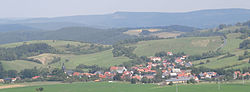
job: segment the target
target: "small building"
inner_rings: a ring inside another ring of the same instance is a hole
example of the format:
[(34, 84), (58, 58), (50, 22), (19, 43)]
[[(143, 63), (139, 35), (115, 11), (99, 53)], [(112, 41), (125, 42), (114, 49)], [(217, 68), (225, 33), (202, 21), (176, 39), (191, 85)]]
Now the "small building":
[(174, 54), (171, 52), (167, 52), (167, 55), (172, 56)]
[(146, 74), (148, 75), (144, 75), (142, 76), (148, 79), (153, 79), (154, 77), (154, 75)]
[(4, 79), (0, 79), (0, 83), (4, 83)]
[(170, 76), (173, 77), (177, 77), (177, 73), (170, 73)]
[(179, 69), (172, 69), (172, 72), (175, 73), (180, 73), (182, 71)]
[(110, 71), (113, 72), (115, 71), (116, 72), (121, 74), (122, 73), (125, 71), (126, 71), (128, 70), (124, 67), (118, 67), (112, 66), (111, 68), (110, 66)]
[(36, 76), (32, 77), (32, 79), (37, 79), (41, 77), (39, 76)]
[(142, 76), (138, 75), (132, 76), (133, 79), (136, 79), (141, 80)]
[(217, 73), (215, 72), (206, 72), (202, 73), (202, 71), (199, 75), (200, 79), (204, 79), (209, 78), (210, 79), (217, 76)]
[(156, 61), (161, 61), (162, 60), (161, 57), (150, 57), (150, 60), (155, 62)]
[(188, 80), (190, 80), (190, 78), (185, 78), (181, 79), (171, 78), (172, 79), (165, 80), (166, 84), (169, 84), (171, 82), (175, 84), (178, 83), (187, 83)]
[(66, 70), (65, 73), (66, 74), (69, 76), (73, 76), (74, 71), (70, 70)]

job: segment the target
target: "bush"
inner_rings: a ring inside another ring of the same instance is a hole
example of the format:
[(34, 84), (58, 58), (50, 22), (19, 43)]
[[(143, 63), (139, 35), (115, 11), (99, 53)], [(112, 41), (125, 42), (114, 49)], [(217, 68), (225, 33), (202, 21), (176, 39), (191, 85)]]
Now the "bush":
[(131, 78), (131, 84), (136, 84), (137, 80), (138, 79), (133, 78), (132, 80)]
[(168, 85), (172, 86), (173, 84), (172, 80)]

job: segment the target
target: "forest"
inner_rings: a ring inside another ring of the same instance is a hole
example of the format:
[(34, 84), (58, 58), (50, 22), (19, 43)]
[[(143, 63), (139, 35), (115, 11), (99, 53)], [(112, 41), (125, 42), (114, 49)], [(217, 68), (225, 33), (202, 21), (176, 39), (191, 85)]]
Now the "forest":
[(56, 49), (45, 43), (37, 43), (33, 44), (24, 44), (20, 46), (14, 47), (16, 48), (0, 48), (0, 60), (4, 60), (8, 61), (20, 59), (26, 59), (28, 57), (38, 55), (44, 53), (55, 53), (57, 52)]

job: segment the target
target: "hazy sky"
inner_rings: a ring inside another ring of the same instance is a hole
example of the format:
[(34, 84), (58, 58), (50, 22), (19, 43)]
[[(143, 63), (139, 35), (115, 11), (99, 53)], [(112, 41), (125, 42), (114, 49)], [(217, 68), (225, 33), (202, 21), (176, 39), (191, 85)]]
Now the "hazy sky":
[(183, 12), (196, 10), (207, 9), (231, 8), (241, 8), (250, 9), (250, 0), (0, 0), (0, 18), (19, 17), (52, 17), (61, 16), (80, 15), (99, 14), (103, 14), (112, 13), (118, 11), (129, 11), (133, 12), (137, 11), (144, 12)]

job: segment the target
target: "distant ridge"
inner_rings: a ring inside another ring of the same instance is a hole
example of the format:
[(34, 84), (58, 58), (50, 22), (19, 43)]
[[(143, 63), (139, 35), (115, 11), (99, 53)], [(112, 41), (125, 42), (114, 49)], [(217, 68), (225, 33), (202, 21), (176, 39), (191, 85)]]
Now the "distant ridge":
[[(45, 27), (47, 26), (41, 27), (38, 26), (40, 25), (36, 25), (36, 28), (55, 29), (59, 27), (63, 28), (64, 27), (68, 27), (74, 25), (81, 25), (94, 27), (105, 28), (111, 28), (132, 27), (139, 27), (156, 26), (160, 26), (179, 25), (195, 27), (200, 28), (211, 28), (219, 25), (220, 24), (233, 24), (239, 22), (244, 22), (250, 20), (250, 9), (230, 8), (232, 9), (214, 9), (202, 10), (187, 12), (168, 13), (164, 12), (116, 12), (111, 14), (95, 15), (88, 15), (66, 16), (62, 17), (46, 18), (35, 18), (20, 20), (13, 20), (9, 21), (5, 20), (0, 21), (1, 24), (27, 24), (26, 26), (34, 27), (29, 25), (33, 24), (31, 23), (37, 23), (35, 24), (43, 23), (51, 25), (47, 28)], [(55, 23), (63, 23), (63, 24), (59, 26), (59, 25)]]

